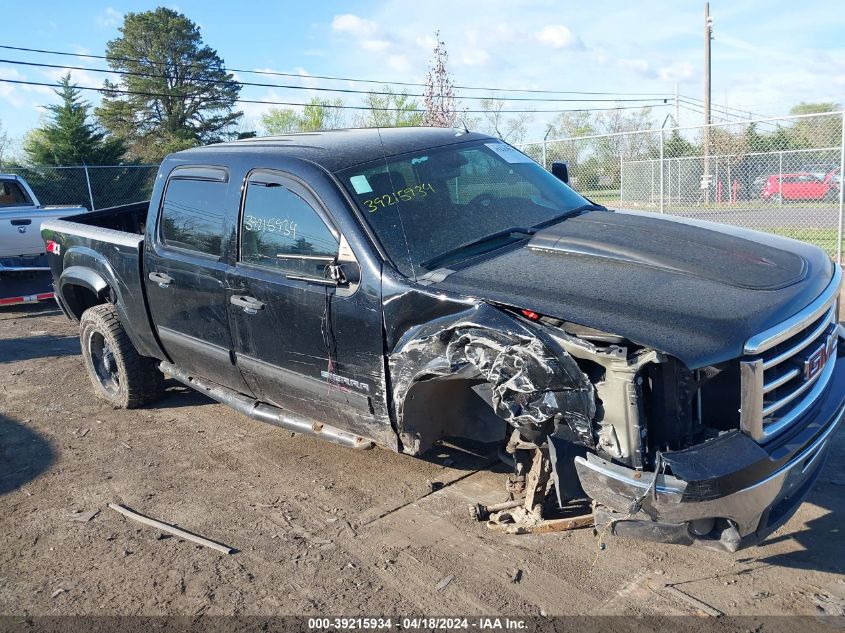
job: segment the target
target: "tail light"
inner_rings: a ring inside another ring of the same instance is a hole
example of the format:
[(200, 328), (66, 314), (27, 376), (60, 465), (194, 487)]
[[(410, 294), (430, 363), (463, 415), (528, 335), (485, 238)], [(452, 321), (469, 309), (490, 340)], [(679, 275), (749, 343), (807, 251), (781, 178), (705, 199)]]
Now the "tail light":
[(57, 255), (61, 254), (61, 244), (52, 240), (47, 240), (46, 243), (47, 252)]

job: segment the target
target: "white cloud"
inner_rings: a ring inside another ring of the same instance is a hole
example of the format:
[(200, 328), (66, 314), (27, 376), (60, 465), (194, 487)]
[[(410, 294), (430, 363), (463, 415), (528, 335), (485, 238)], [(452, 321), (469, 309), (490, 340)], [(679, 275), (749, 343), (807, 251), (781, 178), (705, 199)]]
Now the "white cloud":
[(364, 36), (372, 34), (377, 30), (377, 24), (373, 21), (362, 18), (354, 14), (340, 14), (334, 16), (331, 25), (332, 29), (337, 32), (345, 32)]
[(387, 66), (392, 69), (398, 72), (403, 73), (409, 72), (411, 69), (411, 64), (407, 57), (403, 55), (390, 55), (387, 59)]
[(437, 44), (437, 40), (433, 36), (429, 35), (423, 36), (417, 36), (414, 41), (417, 46), (422, 49), (429, 51), (433, 50)]
[[(118, 77), (108, 74), (93, 73), (85, 70), (71, 69), (62, 68), (64, 69), (45, 69), (41, 71), (45, 77), (57, 83), (65, 75), (70, 73), (71, 83), (73, 85), (92, 87), (100, 87), (104, 79), (107, 78), (112, 81), (117, 81)], [(84, 94), (89, 91), (83, 91)]]
[(96, 21), (99, 26), (105, 28), (112, 28), (121, 24), (123, 20), (123, 14), (119, 11), (112, 7), (108, 7), (96, 16)]
[(383, 52), (388, 49), (392, 45), (389, 41), (381, 39), (365, 39), (360, 42), (361, 48), (368, 51), (377, 52)]
[(556, 48), (567, 48), (580, 46), (580, 40), (572, 32), (569, 28), (563, 25), (547, 25), (535, 34), (535, 38), (541, 43)]
[(471, 49), (464, 51), (460, 58), (461, 65), (470, 66), (480, 66), (485, 64), (489, 61), (490, 57), (489, 53), (482, 48), (471, 48)]
[(658, 76), (661, 80), (672, 81), (683, 81), (692, 78), (694, 74), (694, 66), (688, 62), (676, 62), (676, 63), (657, 69)]
[(647, 60), (639, 58), (635, 59), (629, 59), (624, 58), (616, 60), (616, 64), (621, 68), (637, 72), (641, 74), (648, 74), (650, 70), (650, 66)]

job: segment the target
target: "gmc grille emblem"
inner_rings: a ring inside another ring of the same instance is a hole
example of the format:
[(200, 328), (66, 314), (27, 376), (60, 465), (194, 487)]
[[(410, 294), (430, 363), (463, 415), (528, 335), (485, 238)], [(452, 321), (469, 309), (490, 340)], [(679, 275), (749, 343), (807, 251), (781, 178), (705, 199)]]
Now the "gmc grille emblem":
[(809, 381), (815, 378), (823, 369), (826, 365), (828, 361), (836, 355), (838, 339), (835, 331), (827, 336), (823, 342), (805, 358), (803, 366), (803, 377), (804, 381)]

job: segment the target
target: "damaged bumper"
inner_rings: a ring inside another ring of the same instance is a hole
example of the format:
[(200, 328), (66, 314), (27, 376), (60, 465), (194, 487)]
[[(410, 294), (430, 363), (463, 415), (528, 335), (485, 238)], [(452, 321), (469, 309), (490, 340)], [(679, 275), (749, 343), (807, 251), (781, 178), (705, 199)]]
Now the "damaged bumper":
[(731, 432), (704, 444), (682, 451), (665, 454), (664, 459), (676, 476), (661, 475), (636, 471), (605, 460), (591, 453), (575, 459), (575, 466), (583, 490), (602, 507), (596, 513), (596, 526), (613, 534), (735, 551), (764, 539), (789, 519), (809, 492), (822, 469), (830, 449), (831, 441), (845, 414), (845, 358), (839, 357), (826, 393), (806, 417), (794, 425), (794, 430), (779, 441), (763, 446), (739, 431)]

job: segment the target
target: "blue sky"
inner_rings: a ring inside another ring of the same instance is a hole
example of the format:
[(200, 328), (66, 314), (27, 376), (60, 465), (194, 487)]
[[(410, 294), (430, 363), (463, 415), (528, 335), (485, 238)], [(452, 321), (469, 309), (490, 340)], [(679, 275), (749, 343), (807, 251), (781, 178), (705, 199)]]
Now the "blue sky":
[[(169, 4), (199, 24), (206, 43), (215, 48), (229, 67), (293, 72), (302, 76), (291, 80), (243, 75), (244, 80), (302, 85), (367, 88), (367, 83), (318, 81), (309, 75), (423, 82), (436, 28), (440, 30), (450, 55), (450, 69), (457, 85), (672, 94), (677, 81), (681, 95), (702, 98), (702, 2), (685, 0), (630, 2), (598, 0), (587, 2), (496, 0), (320, 2), (254, 1), (238, 4), (201, 1)], [(725, 105), (763, 115), (781, 115), (799, 101), (845, 101), (845, 14), (834, 0), (811, 2), (714, 0), (713, 98), (716, 108)], [(117, 36), (124, 12), (152, 9), (157, 4), (131, 1), (65, 2), (6, 2), (0, 44), (103, 54), (107, 40)], [(6, 134), (18, 139), (39, 122), (43, 105), (56, 101), (49, 88), (0, 84), (0, 121)], [(63, 71), (22, 67), (0, 62), (0, 78), (53, 82)], [(244, 88), (242, 98), (305, 102), (315, 93), (274, 88)], [(101, 60), (74, 59), (0, 50), (0, 58), (104, 68)], [(244, 103), (245, 128), (253, 127), (268, 106)], [(73, 79), (80, 85), (100, 86), (104, 75), (74, 70)], [(551, 114), (535, 114), (529, 137), (541, 137)], [(534, 104), (533, 108), (604, 107), (610, 104)], [(702, 116), (687, 109), (681, 111), (682, 124), (697, 124)], [(346, 97), (347, 104), (357, 104), (355, 97)], [(85, 96), (96, 103), (96, 92)]]

